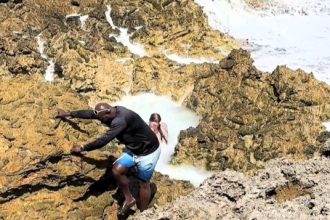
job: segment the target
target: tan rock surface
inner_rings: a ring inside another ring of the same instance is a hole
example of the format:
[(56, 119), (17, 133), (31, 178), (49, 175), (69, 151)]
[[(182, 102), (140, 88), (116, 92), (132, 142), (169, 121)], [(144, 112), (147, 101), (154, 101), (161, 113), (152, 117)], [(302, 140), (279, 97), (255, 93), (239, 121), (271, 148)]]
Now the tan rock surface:
[[(238, 46), (237, 42), (221, 33), (210, 29), (207, 24), (207, 20), (202, 11), (192, 0), (178, 1), (118, 1), (81, 1), (72, 3), (76, 1), (62, 1), (28, 0), (18, 4), (10, 2), (1, 6), (0, 10), (7, 11), (3, 15), (3, 19), (0, 23), (3, 27), (0, 36), (6, 40), (0, 43), (0, 66), (15, 74), (31, 74), (35, 73), (44, 74), (48, 64), (46, 60), (40, 56), (36, 38), (38, 34), (43, 41), (48, 59), (54, 59), (56, 80), (62, 81), (58, 77), (64, 77), (64, 83), (70, 84), (71, 88), (90, 98), (90, 104), (94, 104), (101, 99), (112, 101), (118, 100), (121, 96), (130, 92), (135, 65), (139, 65), (139, 69), (152, 69), (156, 72), (166, 72), (162, 68), (170, 63), (164, 54), (174, 54), (184, 57), (200, 58), (214, 60), (220, 60), (233, 48)], [(140, 62), (138, 56), (131, 53), (128, 49), (108, 34), (118, 35), (119, 30), (112, 28), (106, 19), (106, 13), (108, 5), (112, 8), (111, 15), (114, 25), (121, 28), (126, 28), (131, 36), (130, 41), (142, 45), (145, 49), (147, 56), (154, 57), (160, 65), (155, 66), (150, 62)], [(89, 15), (84, 29), (78, 15)], [(174, 62), (165, 68), (167, 72), (176, 72), (176, 66)], [(180, 95), (174, 94), (175, 100)], [(136, 26), (141, 28), (136, 30)]]
[[(167, 95), (198, 113), (203, 118), (198, 128), (191, 128), (181, 133), (173, 163), (188, 163), (214, 170), (223, 170), (227, 168), (244, 171), (252, 171), (263, 166), (266, 161), (278, 157), (305, 159), (324, 151), (323, 144), (330, 135), (320, 123), (330, 118), (329, 86), (319, 82), (301, 70), (293, 71), (285, 67), (279, 67), (271, 74), (260, 72), (253, 65), (253, 61), (247, 51), (235, 50), (218, 64), (185, 65), (169, 60), (166, 55), (175, 54), (185, 58), (203, 58), (217, 61), (238, 45), (233, 39), (209, 28), (201, 9), (191, 0), (178, 1), (166, 0), (97, 1), (81, 0), (64, 1), (28, 0), (22, 1), (10, 0), (0, 6), (0, 161), (0, 216), (4, 218), (42, 218), (61, 215), (67, 218), (100, 218), (104, 215), (111, 219), (118, 208), (117, 200), (110, 198), (115, 192), (104, 186), (105, 165), (110, 154), (118, 157), (121, 148), (113, 144), (106, 151), (91, 153), (86, 159), (67, 155), (73, 143), (83, 144), (101, 133), (103, 129), (95, 123), (85, 121), (61, 122), (56, 130), (56, 122), (53, 118), (56, 105), (68, 109), (88, 108), (101, 100), (111, 102), (116, 101), (126, 94), (135, 94), (141, 92), (152, 92), (159, 95)], [(190, 191), (192, 187), (185, 182), (172, 181), (157, 174), (154, 180), (162, 193), (156, 195), (156, 204), (160, 205)], [(111, 17), (116, 27), (127, 28), (132, 43), (138, 43), (144, 47), (147, 56), (139, 57), (113, 37), (119, 34), (119, 28), (112, 28), (106, 19), (107, 6), (112, 6)], [(55, 61), (55, 81), (51, 84), (45, 83), (43, 76), (50, 60)], [(40, 55), (37, 35), (44, 41), (45, 55)], [(65, 17), (72, 14), (89, 15), (83, 28), (78, 15)], [(249, 1), (257, 9), (259, 1)], [(102, 186), (103, 192), (95, 190), (94, 186)], [(72, 200), (83, 196), (81, 201)], [(92, 195), (85, 198), (87, 191)]]
[[(121, 201), (120, 193), (116, 192), (115, 180), (111, 175), (111, 168), (106, 172), (106, 167), (111, 165), (114, 160), (114, 156), (118, 156), (122, 151), (121, 147), (109, 146), (107, 151), (98, 151), (92, 152), (82, 158), (70, 155), (69, 151), (74, 143), (82, 145), (100, 135), (105, 129), (93, 122), (74, 119), (58, 123), (54, 120), (55, 108), (59, 106), (65, 109), (84, 109), (88, 108), (86, 99), (78, 95), (71, 90), (56, 84), (46, 84), (40, 77), (36, 76), (2, 77), (0, 84), (0, 101), (1, 105), (0, 118), (0, 197), (0, 216), (5, 219), (19, 219), (30, 218), (37, 219), (46, 218), (54, 219), (59, 218), (80, 219), (84, 218), (99, 219), (104, 214), (104, 210), (107, 206), (112, 210), (111, 215), (116, 216), (119, 207), (117, 203)], [(183, 181), (174, 181), (157, 173), (153, 180), (158, 190), (153, 204), (161, 205), (171, 201), (179, 195), (185, 195), (193, 189), (192, 185)], [(136, 183), (131, 185), (136, 192)], [(114, 197), (117, 193), (118, 197)]]
[(320, 123), (329, 118), (330, 103), (329, 94), (330, 90), (329, 86), (316, 80), (311, 74), (307, 74), (300, 70), (293, 71), (285, 67), (279, 67), (271, 74), (266, 74), (259, 71), (252, 65), (253, 61), (248, 53), (242, 50), (234, 50), (227, 58), (221, 61), (219, 65), (205, 65), (196, 67), (195, 72), (199, 72), (192, 94), (188, 99), (187, 105), (203, 117), (199, 126), (195, 129), (189, 129), (182, 132), (174, 162), (179, 163), (186, 161), (201, 166), (205, 166), (210, 169), (221, 170), (228, 168), (245, 171), (261, 167), (264, 161), (278, 157), (286, 156), (298, 159), (311, 157), (321, 149), (322, 143), (318, 137), (323, 134), (324, 128)]

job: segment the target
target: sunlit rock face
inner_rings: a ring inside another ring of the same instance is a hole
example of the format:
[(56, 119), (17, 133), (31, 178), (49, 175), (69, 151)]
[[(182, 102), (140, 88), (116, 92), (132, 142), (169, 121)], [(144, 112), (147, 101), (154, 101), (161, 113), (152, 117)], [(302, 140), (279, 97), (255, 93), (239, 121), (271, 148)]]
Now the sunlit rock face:
[[(0, 4), (0, 35), (1, 115), (1, 129), (0, 140), (1, 144), (0, 201), (0, 216), (6, 219), (13, 219), (57, 217), (72, 219), (94, 218), (99, 219), (105, 216), (111, 219), (116, 218), (117, 211), (122, 200), (116, 197), (116, 187), (106, 171), (106, 166), (112, 162), (110, 155), (117, 157), (123, 149), (113, 144), (104, 152), (92, 152), (85, 158), (74, 157), (68, 153), (73, 144), (84, 144), (104, 132), (104, 128), (94, 123), (79, 120), (71, 122), (54, 120), (55, 108), (74, 109), (88, 108), (100, 100), (111, 102), (120, 100), (125, 94), (149, 91), (161, 95), (168, 95), (177, 101), (183, 102), (190, 94), (194, 86), (193, 66), (186, 67), (179, 60), (166, 58), (166, 54), (172, 54), (202, 63), (209, 59), (218, 61), (237, 45), (233, 39), (209, 28), (201, 9), (191, 1), (152, 1), (148, 2), (132, 1), (48, 1), (37, 0), (15, 1), (10, 0)], [(181, 195), (189, 193), (193, 187), (189, 182), (172, 180), (165, 176), (156, 173), (152, 181), (156, 183), (157, 189), (154, 204), (162, 205)], [(142, 45), (146, 54), (141, 58), (115, 36), (121, 36), (133, 44)], [(108, 7), (112, 9), (109, 15), (115, 27), (111, 26), (107, 18)], [(128, 32), (120, 32), (122, 27)], [(49, 67), (51, 75), (47, 75)]]
[(285, 156), (298, 159), (311, 157), (320, 150), (323, 140), (319, 137), (325, 129), (320, 122), (329, 118), (330, 103), (329, 96), (329, 86), (316, 80), (313, 75), (307, 74), (300, 70), (293, 71), (283, 66), (276, 68), (272, 74), (266, 74), (259, 71), (252, 65), (253, 61), (248, 53), (242, 50), (235, 50), (225, 59), (221, 61), (219, 65), (205, 65), (197, 67), (195, 71), (200, 74), (196, 80), (192, 94), (187, 100), (187, 106), (194, 110), (203, 117), (198, 128), (185, 130), (181, 134), (176, 156), (174, 160), (178, 163), (188, 162), (197, 165), (202, 165), (215, 170), (223, 170), (227, 168), (246, 171), (263, 166), (263, 162), (273, 158)]
[[(110, 155), (118, 157), (123, 147), (112, 143), (105, 150), (91, 153), (85, 158), (75, 157), (68, 154), (72, 144), (84, 144), (104, 132), (104, 128), (93, 122), (85, 121), (61, 122), (54, 120), (55, 108), (77, 109), (90, 107), (100, 101), (114, 103), (126, 95), (151, 92), (157, 95), (165, 95), (196, 112), (201, 118), (199, 126), (181, 131), (172, 163), (176, 165), (192, 165), (218, 171), (228, 168), (243, 171), (251, 171), (264, 166), (266, 161), (278, 157), (305, 159), (326, 151), (323, 144), (330, 135), (320, 123), (329, 119), (329, 87), (315, 80), (314, 76), (299, 70), (294, 71), (283, 66), (276, 68), (270, 75), (255, 68), (249, 53), (243, 50), (230, 50), (238, 47), (238, 43), (230, 37), (210, 28), (201, 8), (191, 0), (175, 1), (170, 0), (126, 1), (98, 1), (82, 0), (64, 1), (26, 0), (22, 1), (10, 0), (0, 3), (0, 143), (0, 216), (6, 219), (43, 218), (49, 216), (71, 219), (96, 218), (115, 218), (120, 202), (112, 185), (113, 181), (106, 171), (106, 164), (111, 164)], [(157, 173), (152, 181), (157, 184), (156, 205), (161, 205), (191, 191), (192, 185), (184, 181), (175, 181)], [(137, 53), (131, 45), (140, 45), (141, 53)], [(39, 38), (43, 41), (41, 50)], [(47, 75), (48, 66), (51, 74)]]
[[(0, 5), (0, 9), (4, 22), (1, 22), (0, 34), (5, 40), (0, 43), (0, 49), (1, 65), (14, 74), (45, 74), (49, 62), (36, 50), (38, 46), (35, 37), (40, 36), (45, 42), (45, 52), (48, 58), (54, 62), (54, 74), (55, 80), (60, 81), (82, 94), (87, 95), (92, 103), (101, 100), (117, 101), (134, 86), (132, 79), (136, 69), (144, 71), (152, 71), (154, 75), (170, 72), (176, 72), (178, 62), (168, 60), (165, 55), (172, 54), (197, 60), (200, 58), (220, 61), (232, 48), (237, 46), (234, 40), (208, 27), (207, 21), (200, 8), (192, 1), (151, 1), (147, 2), (137, 1), (81, 1), (77, 2), (61, 1), (28, 0), (16, 4), (12, 2)], [(144, 48), (144, 56), (155, 60), (157, 65), (151, 62), (138, 62), (141, 58), (124, 43), (137, 44)], [(170, 89), (175, 98), (181, 95)], [(119, 40), (125, 38), (125, 42)]]

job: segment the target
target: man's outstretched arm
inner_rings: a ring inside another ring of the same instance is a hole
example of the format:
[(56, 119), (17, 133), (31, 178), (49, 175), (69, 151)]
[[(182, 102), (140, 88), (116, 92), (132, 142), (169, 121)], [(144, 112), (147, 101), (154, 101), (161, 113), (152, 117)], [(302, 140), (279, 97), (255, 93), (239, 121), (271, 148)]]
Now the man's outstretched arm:
[(124, 122), (112, 122), (110, 128), (110, 129), (105, 135), (86, 145), (81, 148), (81, 151), (91, 151), (100, 148), (104, 146), (112, 140), (126, 128), (126, 123)]
[(57, 111), (57, 116), (55, 117), (62, 118), (71, 117), (75, 118), (88, 119), (96, 119), (96, 116), (93, 110), (86, 110), (70, 111), (66, 111), (62, 109), (58, 108)]
[(96, 116), (93, 110), (79, 110), (77, 111), (72, 111), (70, 112), (70, 116), (74, 118), (89, 119), (96, 119)]

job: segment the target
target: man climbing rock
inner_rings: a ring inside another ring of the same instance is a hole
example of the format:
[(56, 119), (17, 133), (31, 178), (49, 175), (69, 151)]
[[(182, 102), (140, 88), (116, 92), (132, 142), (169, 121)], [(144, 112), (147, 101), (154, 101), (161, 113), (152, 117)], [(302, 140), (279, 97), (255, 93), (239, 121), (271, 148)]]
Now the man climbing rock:
[(136, 204), (136, 202), (129, 189), (129, 181), (126, 175), (130, 168), (137, 166), (137, 175), (140, 185), (139, 207), (140, 211), (145, 210), (148, 206), (151, 194), (150, 189), (150, 181), (155, 167), (160, 155), (160, 149), (158, 139), (154, 133), (138, 114), (122, 106), (116, 106), (114, 107), (106, 103), (100, 103), (96, 105), (94, 110), (81, 110), (68, 112), (62, 109), (57, 109), (57, 117), (62, 118), (68, 117), (86, 119), (97, 119), (110, 128), (105, 135), (90, 143), (82, 147), (74, 145), (71, 151), (74, 154), (78, 154), (100, 148), (104, 146), (115, 138), (121, 143), (126, 145), (125, 151), (115, 162), (112, 171), (118, 183), (118, 187), (123, 191), (125, 197), (125, 201), (119, 214), (124, 214), (132, 207)]

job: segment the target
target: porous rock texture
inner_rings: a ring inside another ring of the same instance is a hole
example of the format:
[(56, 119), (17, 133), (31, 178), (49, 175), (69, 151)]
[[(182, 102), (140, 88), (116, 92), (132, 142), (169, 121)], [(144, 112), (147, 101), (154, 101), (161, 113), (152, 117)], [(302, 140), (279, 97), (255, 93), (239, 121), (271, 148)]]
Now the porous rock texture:
[[(202, 116), (201, 124), (195, 129), (182, 131), (173, 164), (187, 163), (213, 170), (233, 169), (247, 171), (262, 167), (264, 161), (278, 157), (307, 158), (319, 153), (325, 132), (321, 122), (329, 118), (329, 88), (326, 84), (319, 82), (310, 74), (305, 73), (301, 70), (293, 71), (283, 66), (277, 68), (270, 74), (259, 71), (253, 66), (253, 60), (245, 50), (234, 50), (218, 64), (179, 64), (165, 57), (170, 53), (181, 55), (180, 50), (189, 42), (189, 52), (188, 56), (218, 60), (230, 49), (238, 46), (232, 39), (210, 29), (200, 8), (192, 1), (70, 1), (27, 1), (10, 1), (0, 5), (2, 20), (1, 36), (4, 40), (0, 42), (0, 66), (10, 74), (44, 74), (51, 59), (55, 64), (55, 82), (86, 97), (90, 106), (100, 101), (114, 102), (127, 94), (136, 94), (142, 92), (152, 92), (159, 95), (170, 95), (173, 99), (195, 111)], [(127, 28), (131, 43), (138, 43), (144, 47), (146, 56), (135, 54), (117, 40), (122, 28)], [(44, 41), (44, 55), (40, 54), (40, 41)], [(89, 15), (84, 23), (81, 16)]]
[[(73, 105), (75, 109), (88, 109), (87, 100), (70, 89), (54, 84), (45, 84), (38, 75), (29, 76), (3, 77), (0, 82), (0, 111), (0, 197), (0, 218), (7, 219), (99, 219), (103, 216), (112, 216), (111, 220), (116, 219), (118, 209), (123, 201), (122, 193), (116, 190), (117, 186), (111, 172), (112, 162), (122, 153), (122, 147), (111, 143), (106, 151), (95, 151), (81, 157), (71, 155), (69, 151), (74, 143), (81, 145), (95, 138), (105, 132), (105, 128), (92, 121), (75, 119), (59, 121), (54, 119), (57, 105), (69, 110)], [(153, 192), (157, 192), (152, 203), (162, 205), (172, 200), (181, 194), (187, 194), (194, 188), (189, 182), (171, 180), (167, 177), (156, 173), (153, 179)], [(136, 179), (132, 178), (131, 187), (134, 194), (138, 198)], [(169, 192), (169, 185), (173, 187)]]
[(203, 166), (213, 170), (223, 170), (230, 168), (237, 170), (248, 171), (262, 167), (265, 161), (279, 157), (288, 157), (298, 159), (311, 157), (321, 151), (329, 134), (325, 129), (321, 122), (328, 120), (330, 115), (330, 87), (325, 83), (317, 81), (312, 74), (308, 74), (299, 69), (294, 71), (284, 66), (277, 67), (270, 75), (259, 71), (253, 65), (253, 60), (245, 50), (233, 50), (219, 65), (207, 64), (196, 66), (194, 70), (196, 78), (192, 93), (185, 101), (186, 105), (203, 117), (198, 126), (181, 132), (176, 152), (176, 156), (172, 161), (176, 163), (184, 163), (188, 161), (198, 166)]
[[(96, 151), (82, 157), (71, 156), (69, 151), (73, 144), (82, 145), (104, 132), (105, 128), (94, 122), (79, 120), (54, 120), (56, 106), (72, 110), (92, 107), (98, 101), (113, 102), (128, 94), (150, 92), (160, 95), (169, 95), (174, 100), (193, 110), (202, 117), (199, 126), (181, 132), (172, 163), (177, 164), (185, 163), (220, 171), (228, 168), (245, 172), (252, 172), (263, 167), (266, 162), (274, 158), (283, 157), (300, 160), (314, 157), (327, 150), (324, 143), (330, 136), (321, 123), (330, 119), (330, 91), (329, 86), (316, 80), (312, 75), (300, 70), (292, 70), (284, 66), (277, 67), (272, 73), (265, 73), (256, 69), (248, 52), (238, 48), (238, 43), (230, 37), (211, 29), (207, 24), (207, 19), (200, 8), (191, 0), (132, 0), (128, 1), (108, 0), (99, 1), (93, 0), (6, 0), (0, 2), (0, 180), (0, 217), (7, 219), (42, 219), (49, 218), (84, 219), (115, 218), (122, 196), (116, 192), (111, 175), (111, 163), (121, 152), (123, 147), (115, 143), (108, 144), (105, 151)], [(156, 174), (153, 180), (157, 187), (154, 204), (160, 206), (190, 192), (193, 188), (188, 182), (170, 180), (167, 176)], [(227, 200), (215, 205), (207, 201), (210, 209), (206, 210), (195, 200), (195, 216), (210, 212), (210, 216), (217, 216), (218, 205), (229, 211), (222, 215), (235, 218), (240, 214), (225, 208), (234, 206), (230, 195)], [(143, 50), (143, 54), (136, 53), (120, 42), (119, 38), (126, 30), (129, 36), (129, 42)], [(172, 54), (182, 58), (206, 59), (213, 62), (200, 64), (188, 63), (184, 64), (173, 61)], [(278, 195), (293, 191), (304, 192), (307, 186), (287, 181), (288, 188)], [(51, 83), (46, 82), (43, 75), (53, 61), (55, 78)], [(226, 171), (205, 183), (211, 185), (213, 179), (216, 186), (227, 175), (236, 177), (236, 173)], [(250, 181), (239, 173), (236, 181)], [(273, 162), (285, 168), (289, 162)], [(233, 199), (244, 198), (239, 192)], [(286, 183), (281, 182), (279, 186), (284, 187)]]
[[(182, 85), (177, 82), (180, 78), (173, 79), (171, 72), (175, 73), (178, 66), (175, 62), (167, 60), (166, 55), (173, 54), (184, 57), (192, 57), (216, 60), (222, 59), (232, 48), (237, 48), (237, 43), (231, 38), (208, 27), (206, 18), (199, 7), (191, 0), (178, 1), (168, 0), (156, 0), (140, 1), (136, 0), (124, 1), (73, 1), (57, 0), (53, 1), (41, 0), (27, 0), (23, 1), (11, 1), (0, 5), (0, 65), (12, 74), (31, 74), (35, 73), (44, 74), (51, 59), (55, 64), (55, 80), (61, 81), (80, 93), (89, 97), (90, 104), (94, 104), (100, 100), (116, 101), (124, 95), (130, 92), (137, 82), (133, 80), (136, 72), (144, 71), (148, 72), (161, 83), (163, 89), (156, 94), (173, 95), (174, 100), (178, 100), (184, 95), (181, 90), (176, 90)], [(144, 48), (144, 57), (133, 53), (125, 46), (116, 39), (124, 28), (128, 31), (131, 44), (138, 44)], [(44, 47), (45, 56), (40, 54), (40, 41)], [(192, 83), (188, 83), (183, 89), (191, 87)], [(89, 16), (86, 20), (82, 20), (80, 16)], [(150, 61), (140, 62), (142, 58)], [(110, 25), (109, 20), (112, 20), (114, 26)]]
[(330, 159), (325, 157), (317, 157), (303, 162), (295, 162), (281, 159), (277, 159), (270, 161), (265, 169), (259, 171), (253, 176), (245, 176), (241, 173), (233, 171), (225, 171), (217, 174), (207, 179), (197, 189), (187, 196), (183, 196), (177, 199), (173, 202), (157, 209), (153, 208), (129, 218), (134, 220), (143, 219), (166, 219), (170, 220), (181, 219), (211, 220), (216, 219), (277, 219), (329, 219), (330, 213)]

